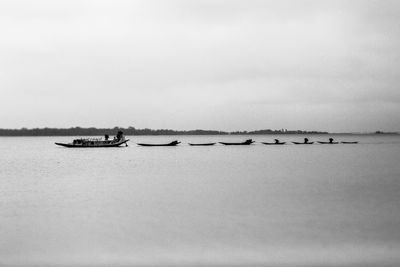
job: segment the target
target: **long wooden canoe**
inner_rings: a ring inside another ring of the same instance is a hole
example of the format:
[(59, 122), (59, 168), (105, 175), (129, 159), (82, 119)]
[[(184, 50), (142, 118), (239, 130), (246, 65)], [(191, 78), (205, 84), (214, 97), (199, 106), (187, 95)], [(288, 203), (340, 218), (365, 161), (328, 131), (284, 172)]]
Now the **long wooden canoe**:
[(217, 144), (215, 143), (189, 143), (190, 146), (211, 146)]
[(262, 144), (267, 145), (282, 145), (286, 144), (286, 142), (272, 143), (265, 142), (261, 142)]
[(158, 146), (175, 146), (181, 143), (178, 141), (172, 141), (172, 142), (165, 144), (154, 144), (138, 143), (139, 146), (153, 147)]
[(227, 145), (250, 145), (256, 141), (251, 140), (253, 139), (249, 139), (247, 140), (246, 141), (237, 143), (236, 141), (236, 143), (228, 142), (219, 142), (220, 144)]
[(308, 143), (300, 142), (292, 142), (293, 144), (300, 145), (310, 145), (314, 143), (315, 142), (306, 142)]

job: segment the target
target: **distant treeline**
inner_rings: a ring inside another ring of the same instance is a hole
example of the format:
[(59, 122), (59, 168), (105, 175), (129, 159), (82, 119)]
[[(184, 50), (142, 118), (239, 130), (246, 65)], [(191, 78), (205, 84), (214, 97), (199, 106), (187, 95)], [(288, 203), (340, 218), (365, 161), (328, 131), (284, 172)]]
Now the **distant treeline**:
[(272, 130), (268, 129), (264, 130), (248, 131), (241, 131), (229, 132), (210, 130), (189, 130), (185, 131), (166, 129), (137, 129), (133, 127), (123, 128), (124, 127), (104, 128), (96, 128), (92, 127), (88, 128), (74, 127), (72, 128), (37, 128), (29, 129), (25, 128), (17, 129), (0, 129), (0, 136), (99, 136), (107, 134), (109, 135), (113, 135), (117, 133), (117, 131), (123, 131), (125, 135), (230, 135), (241, 135), (264, 134), (328, 134), (328, 132), (292, 130)]

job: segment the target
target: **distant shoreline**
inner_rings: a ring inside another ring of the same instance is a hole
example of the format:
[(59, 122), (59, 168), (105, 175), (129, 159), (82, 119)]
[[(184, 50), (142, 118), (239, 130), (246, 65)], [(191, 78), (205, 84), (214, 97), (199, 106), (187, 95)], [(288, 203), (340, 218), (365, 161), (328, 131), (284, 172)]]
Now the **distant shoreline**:
[(280, 130), (273, 130), (269, 129), (250, 131), (238, 131), (230, 132), (211, 130), (199, 130), (201, 129), (183, 131), (179, 130), (163, 129), (137, 129), (133, 127), (123, 128), (124, 127), (104, 128), (96, 128), (92, 127), (88, 128), (75, 127), (71, 128), (35, 128), (29, 129), (25, 128), (19, 129), (0, 129), (0, 136), (6, 137), (19, 136), (93, 136), (112, 135), (121, 130), (125, 135), (142, 136), (154, 136), (177, 135), (295, 135), (299, 134), (310, 135), (382, 135), (398, 135), (398, 132), (388, 132), (378, 131), (367, 133), (332, 133), (321, 131), (293, 130), (288, 130), (284, 129)]

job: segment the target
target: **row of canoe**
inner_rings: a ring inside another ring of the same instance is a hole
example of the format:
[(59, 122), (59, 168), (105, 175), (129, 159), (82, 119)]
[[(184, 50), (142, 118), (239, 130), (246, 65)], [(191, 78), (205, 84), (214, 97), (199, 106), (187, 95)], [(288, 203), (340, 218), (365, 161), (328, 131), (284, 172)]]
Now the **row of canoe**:
[[(139, 146), (148, 146), (146, 147), (155, 146), (175, 146), (181, 143), (182, 142), (176, 141), (172, 141), (172, 142), (164, 144), (154, 144), (142, 143), (138, 143)], [(220, 144), (225, 145), (250, 145), (256, 142), (251, 139), (249, 139), (243, 142), (219, 142)], [(217, 144), (214, 142), (212, 143), (189, 143), (190, 146), (211, 146)], [(277, 141), (273, 143), (264, 142), (260, 142), (265, 145), (285, 145), (286, 143), (287, 142), (282, 142), (275, 140)], [(293, 144), (300, 145), (309, 145), (314, 144), (314, 142), (310, 142), (306, 139), (305, 142), (292, 142)], [(329, 142), (317, 141), (317, 143), (322, 144), (339, 144), (339, 142), (334, 142), (330, 140)], [(356, 144), (359, 142), (355, 141), (342, 141), (341, 144)]]

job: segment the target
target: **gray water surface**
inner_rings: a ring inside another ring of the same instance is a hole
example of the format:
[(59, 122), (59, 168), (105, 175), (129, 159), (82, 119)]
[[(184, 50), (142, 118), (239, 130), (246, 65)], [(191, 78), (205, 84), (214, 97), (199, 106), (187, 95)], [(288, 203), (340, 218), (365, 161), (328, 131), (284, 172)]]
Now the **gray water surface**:
[[(189, 147), (187, 142), (240, 141), (250, 138), (260, 141), (270, 141), (276, 136), (150, 136), (130, 137), (129, 147), (85, 149), (72, 149), (54, 146), (54, 142), (70, 142), (74, 137), (0, 137), (0, 266), (269, 266), (400, 266), (400, 136), (369, 136), (334, 136), (339, 140), (358, 140), (361, 144), (354, 145), (266, 146), (259, 143), (249, 146), (235, 146)], [(168, 142), (176, 139), (183, 141), (179, 147), (138, 147), (135, 142)], [(304, 136), (279, 136), (283, 141), (300, 141)], [(326, 140), (328, 136), (308, 136), (312, 140)]]

